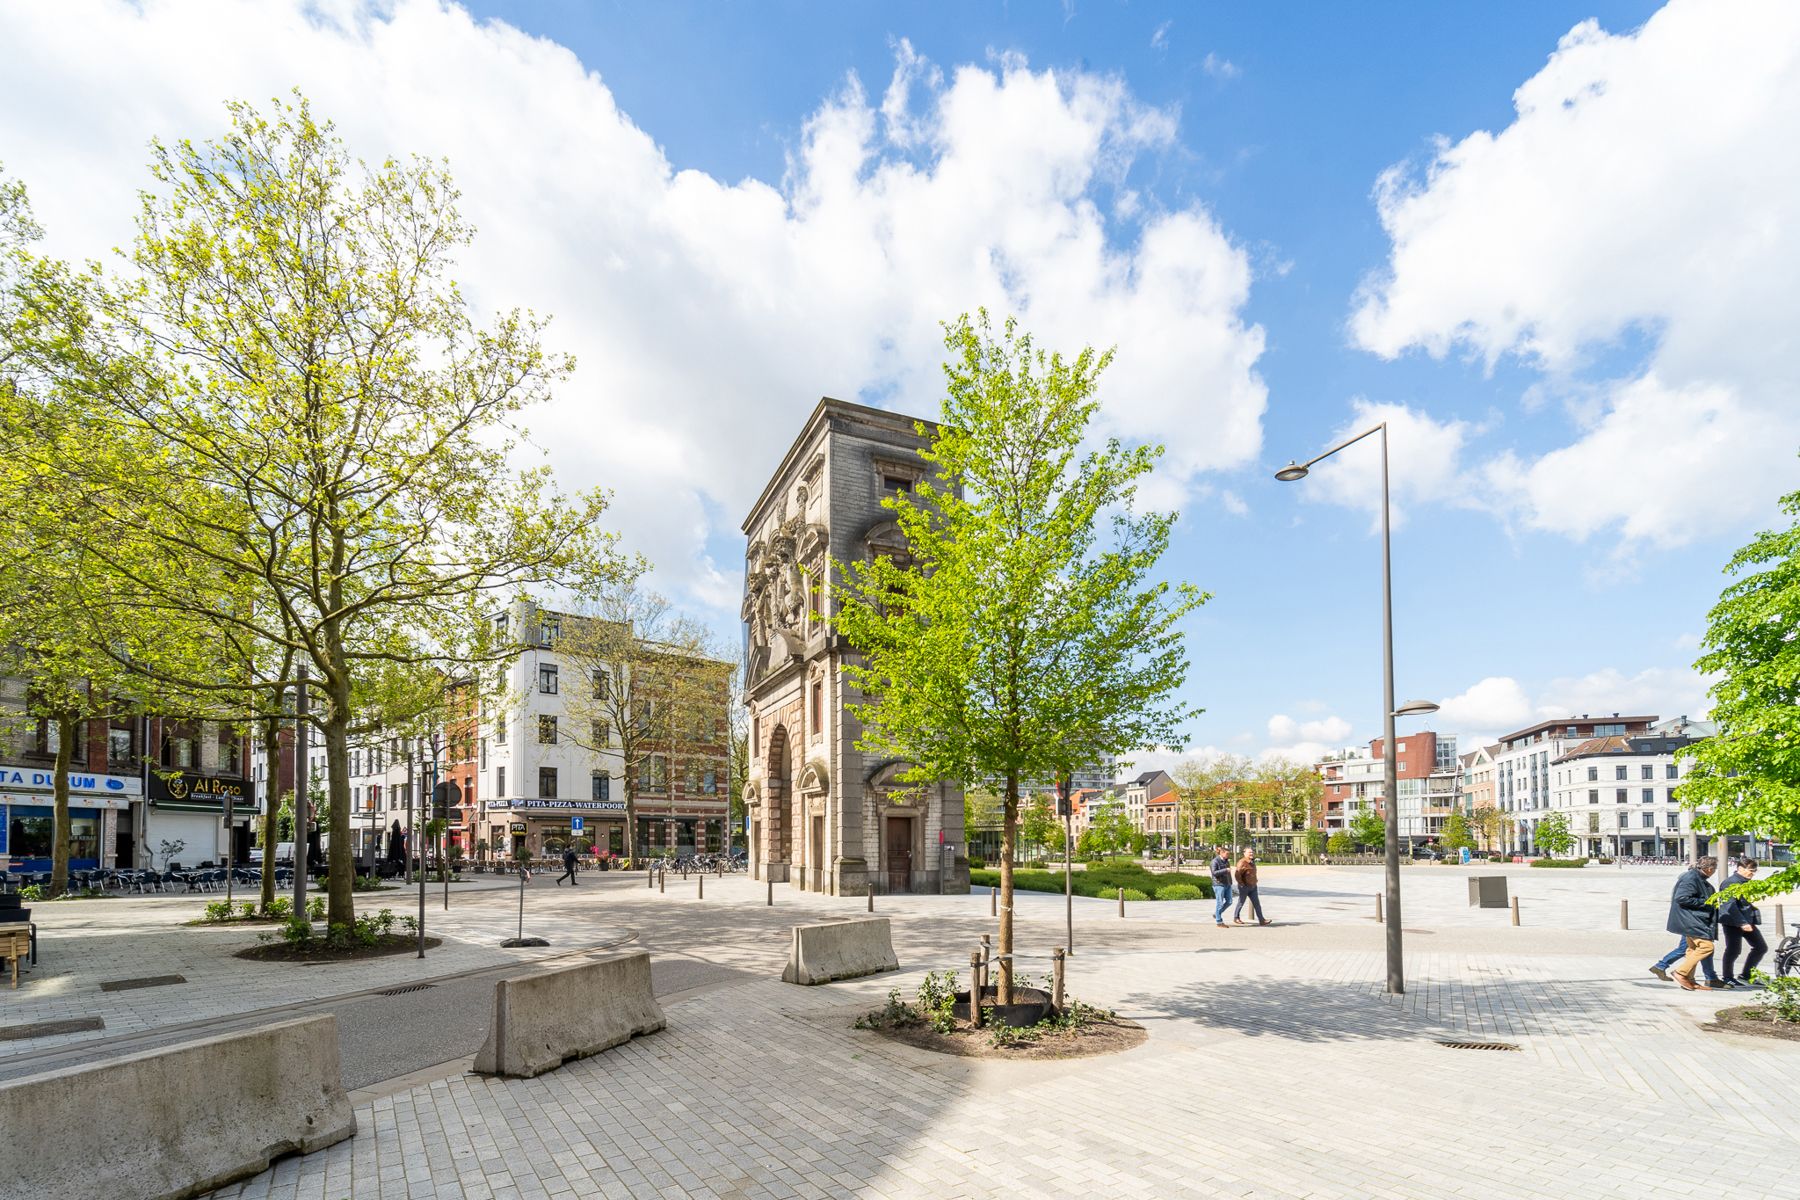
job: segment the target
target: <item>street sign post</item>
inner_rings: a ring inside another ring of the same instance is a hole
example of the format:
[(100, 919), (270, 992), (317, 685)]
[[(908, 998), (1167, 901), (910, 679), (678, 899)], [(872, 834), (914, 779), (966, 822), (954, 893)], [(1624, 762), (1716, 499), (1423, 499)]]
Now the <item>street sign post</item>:
[(574, 833), (579, 833), (583, 831), (584, 827), (584, 818), (580, 816), (573, 816), (571, 819), (571, 831)]

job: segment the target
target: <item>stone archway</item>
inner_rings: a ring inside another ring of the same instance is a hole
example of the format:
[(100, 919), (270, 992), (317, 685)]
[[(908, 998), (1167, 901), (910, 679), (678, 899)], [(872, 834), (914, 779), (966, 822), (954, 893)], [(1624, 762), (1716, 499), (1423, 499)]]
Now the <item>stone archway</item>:
[(792, 796), (789, 739), (785, 726), (777, 726), (771, 735), (764, 766), (764, 809), (766, 860), (771, 866), (769, 878), (777, 882), (787, 880), (788, 865), (791, 861), (792, 819), (789, 809)]

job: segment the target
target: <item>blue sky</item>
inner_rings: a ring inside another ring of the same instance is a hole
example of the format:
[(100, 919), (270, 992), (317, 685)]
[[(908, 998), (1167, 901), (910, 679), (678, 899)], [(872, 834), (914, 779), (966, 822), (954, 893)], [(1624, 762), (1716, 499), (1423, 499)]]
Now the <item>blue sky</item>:
[[(1487, 736), (1551, 710), (1699, 712), (1704, 683), (1688, 669), (1726, 558), (1796, 485), (1793, 364), (1791, 279), (1800, 173), (1781, 141), (1800, 91), (1782, 4), (1621, 3), (1468, 5), (876, 4), (361, 4), (132, 6), (93, 0), (59, 12), (10, 10), (0, 21), (34, 71), (0, 103), (0, 145), (66, 253), (123, 241), (148, 136), (212, 132), (222, 98), (304, 88), (365, 156), (411, 149), (449, 155), (482, 232), (469, 267), (476, 301), (546, 308), (583, 363), (541, 438), (566, 483), (614, 487), (620, 524), (678, 598), (729, 628), (741, 575), (741, 512), (821, 392), (929, 409), (932, 320), (978, 303), (1009, 304), (1052, 341), (1119, 340), (1122, 364), (1103, 396), (1119, 433), (1169, 441), (1183, 517), (1170, 569), (1216, 594), (1192, 628), (1194, 747), (1255, 754), (1363, 740), (1379, 727), (1379, 547), (1369, 509), (1369, 458), (1288, 486), (1270, 476), (1372, 411), (1395, 421), (1398, 691), (1448, 703), (1442, 730)], [(937, 226), (972, 246), (1013, 218), (1063, 232), (995, 244), (1001, 282), (915, 248)], [(984, 167), (1026, 182), (1000, 199), (958, 204)], [(1152, 276), (1172, 256), (1204, 302)], [(1735, 163), (1765, 174), (1764, 188), (1725, 187)], [(1066, 119), (1069, 138), (1104, 131), (1086, 150), (1052, 144)], [(1087, 258), (1066, 251), (1086, 229), (1106, 244)], [(53, 114), (29, 96), (78, 95)]]

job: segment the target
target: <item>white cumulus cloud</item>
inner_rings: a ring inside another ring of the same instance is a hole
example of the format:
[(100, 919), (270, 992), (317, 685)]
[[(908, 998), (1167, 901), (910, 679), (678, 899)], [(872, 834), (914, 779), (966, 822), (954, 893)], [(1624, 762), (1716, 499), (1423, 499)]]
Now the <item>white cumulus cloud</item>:
[(1117, 77), (1032, 68), (1016, 56), (941, 70), (897, 40), (895, 72), (876, 104), (852, 76), (802, 123), (782, 179), (724, 180), (674, 161), (570, 50), (438, 0), (72, 0), (0, 7), (9, 81), (0, 102), (0, 149), (9, 172), (28, 183), (55, 252), (83, 259), (127, 243), (150, 138), (207, 137), (224, 128), (224, 99), (265, 100), (299, 86), (362, 158), (412, 153), (447, 157), (479, 234), (458, 272), (467, 296), (484, 310), (522, 305), (556, 315), (551, 340), (578, 357), (577, 376), (531, 424), (566, 484), (611, 486), (629, 546), (649, 554), (686, 599), (728, 610), (740, 564), (706, 559), (707, 537), (734, 537), (738, 522), (821, 393), (933, 415), (940, 392), (941, 320), (980, 305), (1019, 315), (1044, 346), (1117, 345), (1120, 356), (1103, 389), (1105, 434), (1167, 442), (1167, 486), (1182, 495), (1204, 491), (1203, 474), (1253, 462), (1261, 446), (1263, 331), (1243, 318), (1253, 275), (1247, 254), (1198, 203), (1112, 218), (1110, 200), (1132, 162), (1172, 147), (1176, 115), (1138, 101)]
[[(1598, 407), (1579, 412), (1570, 443), (1546, 453), (1503, 455), (1486, 464), (1483, 484), (1523, 525), (1583, 539), (1616, 529), (1627, 541), (1671, 545), (1732, 529), (1772, 510), (1774, 498), (1800, 482), (1800, 412), (1791, 385), (1800, 372), (1799, 305), (1793, 283), (1800, 268), (1800, 7), (1782, 0), (1673, 0), (1633, 33), (1613, 34), (1586, 20), (1564, 36), (1546, 65), (1515, 92), (1515, 118), (1506, 128), (1440, 142), (1422, 171), (1402, 165), (1381, 177), (1376, 204), (1393, 246), (1387, 267), (1366, 289), (1351, 320), (1354, 339), (1378, 355), (1467, 353), (1490, 363), (1511, 354), (1572, 387), (1584, 371), (1603, 370)], [(1651, 347), (1634, 366), (1601, 361), (1636, 340)]]

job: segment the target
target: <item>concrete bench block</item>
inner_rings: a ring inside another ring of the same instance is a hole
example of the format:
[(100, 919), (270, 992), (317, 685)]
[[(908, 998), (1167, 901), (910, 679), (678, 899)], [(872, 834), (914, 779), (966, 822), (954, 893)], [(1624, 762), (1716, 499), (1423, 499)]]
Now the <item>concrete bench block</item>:
[(898, 961), (892, 946), (890, 921), (886, 918), (859, 918), (793, 927), (790, 958), (782, 977), (783, 982), (810, 985), (898, 970)]
[(1468, 881), (1469, 891), (1469, 906), (1473, 907), (1505, 909), (1509, 906), (1507, 879), (1503, 874), (1493, 876), (1471, 876)]
[(554, 1069), (570, 1059), (589, 1056), (621, 1044), (636, 1036), (665, 1029), (666, 1019), (652, 992), (649, 954), (642, 950), (498, 981), (495, 988), (493, 1019), (485, 1042), (475, 1058), (476, 1073), (525, 1079)]
[(335, 1016), (323, 1015), (287, 1021), (0, 1083), (0, 1197), (95, 1196), (184, 1200), (262, 1171), (279, 1155), (323, 1149), (354, 1134), (356, 1118), (342, 1084)]

